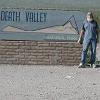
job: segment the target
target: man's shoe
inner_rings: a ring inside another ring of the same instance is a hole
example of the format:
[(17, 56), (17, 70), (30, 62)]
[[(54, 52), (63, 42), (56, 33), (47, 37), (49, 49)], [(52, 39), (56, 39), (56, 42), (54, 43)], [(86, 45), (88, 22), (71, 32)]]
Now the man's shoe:
[(78, 67), (79, 68), (85, 68), (85, 64), (84, 66), (81, 62)]
[(95, 68), (96, 68), (96, 64), (92, 64), (92, 67)]
[(90, 64), (90, 68), (94, 67), (93, 66), (93, 64)]

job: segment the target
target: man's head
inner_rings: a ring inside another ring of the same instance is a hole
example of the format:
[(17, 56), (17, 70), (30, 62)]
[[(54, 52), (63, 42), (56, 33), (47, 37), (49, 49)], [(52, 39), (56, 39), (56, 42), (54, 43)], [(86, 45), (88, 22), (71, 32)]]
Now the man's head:
[(88, 12), (86, 18), (88, 22), (94, 21), (93, 20), (93, 16), (92, 12)]

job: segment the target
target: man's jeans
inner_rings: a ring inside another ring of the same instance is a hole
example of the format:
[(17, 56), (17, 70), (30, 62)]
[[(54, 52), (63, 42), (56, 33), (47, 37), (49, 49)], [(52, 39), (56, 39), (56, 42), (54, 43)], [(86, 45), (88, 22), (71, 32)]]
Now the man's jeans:
[(97, 43), (96, 39), (91, 39), (87, 41), (83, 41), (83, 47), (81, 60), (82, 64), (85, 64), (86, 62), (86, 60), (87, 52), (90, 45), (91, 56), (90, 57), (91, 64), (94, 64), (96, 59), (96, 49)]

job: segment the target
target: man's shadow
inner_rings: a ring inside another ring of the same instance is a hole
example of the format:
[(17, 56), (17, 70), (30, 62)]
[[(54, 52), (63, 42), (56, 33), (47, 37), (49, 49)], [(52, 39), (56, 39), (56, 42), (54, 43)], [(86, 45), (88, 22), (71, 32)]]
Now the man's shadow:
[(100, 68), (100, 64), (98, 64), (97, 63), (96, 68)]
[[(86, 68), (92, 68), (89, 63), (88, 65), (87, 63)], [(100, 64), (96, 64), (96, 67), (94, 68), (100, 68)]]

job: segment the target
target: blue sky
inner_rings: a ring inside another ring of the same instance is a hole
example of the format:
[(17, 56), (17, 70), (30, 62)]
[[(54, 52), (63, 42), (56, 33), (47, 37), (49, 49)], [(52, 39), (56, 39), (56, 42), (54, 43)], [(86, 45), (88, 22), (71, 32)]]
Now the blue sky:
[(34, 8), (61, 8), (74, 7), (79, 8), (77, 7), (82, 7), (86, 8), (84, 7), (93, 8), (99, 8), (100, 6), (100, 0), (0, 0), (0, 7), (13, 7), (11, 8), (16, 7), (20, 8), (19, 7)]

